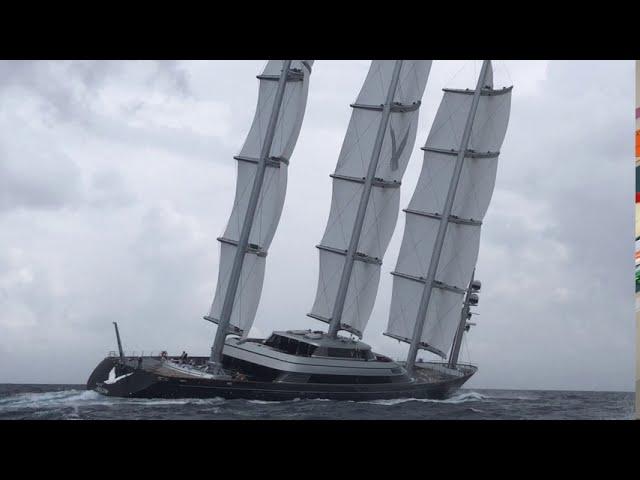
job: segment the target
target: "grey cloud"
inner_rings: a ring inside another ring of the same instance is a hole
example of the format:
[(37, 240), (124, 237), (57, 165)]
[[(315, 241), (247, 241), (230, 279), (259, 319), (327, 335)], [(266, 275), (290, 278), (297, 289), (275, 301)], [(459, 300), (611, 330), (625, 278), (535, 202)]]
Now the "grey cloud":
[(34, 151), (30, 149), (25, 149), (21, 151), (14, 149), (7, 151), (0, 146), (0, 211), (16, 207), (29, 208), (59, 208), (73, 203), (81, 196), (80, 171), (77, 165), (66, 156), (53, 153)]

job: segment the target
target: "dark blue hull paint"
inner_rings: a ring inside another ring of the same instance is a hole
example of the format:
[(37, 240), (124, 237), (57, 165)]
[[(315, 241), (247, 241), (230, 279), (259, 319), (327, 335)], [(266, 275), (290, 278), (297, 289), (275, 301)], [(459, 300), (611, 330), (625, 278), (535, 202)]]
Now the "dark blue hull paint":
[[(183, 378), (169, 377), (149, 372), (143, 369), (135, 369), (129, 366), (119, 366), (117, 359), (108, 356), (96, 367), (87, 384), (87, 388), (109, 396), (136, 398), (215, 398), (275, 401), (283, 401), (297, 399), (322, 399), (359, 401), (368, 400), (405, 398), (419, 398), (440, 399), (449, 397), (455, 392), (476, 372), (475, 368), (467, 375), (433, 383), (415, 382), (411, 383), (367, 384), (305, 384)], [(117, 375), (132, 374), (112, 384), (104, 383), (110, 371), (115, 366)]]

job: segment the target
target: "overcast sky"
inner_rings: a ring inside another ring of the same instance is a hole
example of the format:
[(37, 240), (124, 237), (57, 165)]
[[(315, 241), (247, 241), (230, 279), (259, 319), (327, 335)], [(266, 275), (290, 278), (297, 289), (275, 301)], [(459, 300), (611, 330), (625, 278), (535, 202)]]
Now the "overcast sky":
[[(99, 360), (116, 347), (112, 321), (118, 321), (126, 349), (208, 354), (216, 326), (201, 319), (208, 312), (217, 279), (219, 246), (216, 238), (223, 232), (233, 202), (236, 160), (251, 123), (257, 98), (258, 80), (264, 61), (116, 62), (0, 62), (0, 383), (84, 383)], [(484, 283), (475, 326), (466, 340), (460, 358), (480, 365), (469, 387), (547, 389), (632, 390), (634, 385), (633, 260), (633, 199), (634, 63), (630, 61), (498, 61), (494, 63), (496, 87), (514, 84), (511, 119), (501, 153), (495, 192), (483, 225), (477, 276)], [(318, 268), (317, 250), (329, 213), (331, 178), (354, 102), (368, 69), (369, 61), (318, 61), (314, 64), (305, 119), (290, 165), (288, 193), (280, 225), (269, 252), (264, 289), (252, 335), (267, 335), (274, 329), (326, 327), (307, 316), (314, 298)], [(445, 86), (473, 88), (480, 61), (435, 61), (425, 92), (415, 149), (403, 181), (401, 206), (407, 205), (421, 169), (421, 151)], [(380, 352), (402, 359), (408, 347), (382, 335), (389, 310), (392, 276), (404, 224), (402, 213), (384, 262), (377, 302), (363, 339)]]

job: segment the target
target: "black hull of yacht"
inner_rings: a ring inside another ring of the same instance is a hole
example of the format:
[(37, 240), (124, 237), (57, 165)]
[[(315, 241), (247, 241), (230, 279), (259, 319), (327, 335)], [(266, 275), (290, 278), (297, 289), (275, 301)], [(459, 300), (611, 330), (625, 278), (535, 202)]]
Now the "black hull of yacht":
[[(201, 378), (185, 378), (163, 375), (140, 368), (119, 365), (113, 358), (106, 358), (94, 371), (86, 387), (108, 396), (132, 398), (217, 398), (274, 401), (284, 401), (296, 399), (318, 399), (362, 401), (384, 399), (412, 398), (429, 399), (443, 399), (453, 395), (476, 371), (476, 367), (466, 365), (466, 374), (441, 381), (421, 381), (380, 384), (308, 384)], [(109, 371), (115, 366), (117, 376), (128, 375), (113, 383), (105, 382)]]

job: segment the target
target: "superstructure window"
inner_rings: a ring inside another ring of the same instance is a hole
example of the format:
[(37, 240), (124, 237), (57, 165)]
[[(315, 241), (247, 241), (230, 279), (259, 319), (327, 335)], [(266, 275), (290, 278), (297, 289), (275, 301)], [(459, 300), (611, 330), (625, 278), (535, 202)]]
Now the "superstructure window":
[(265, 345), (269, 346), (277, 350), (288, 354), (300, 356), (312, 356), (317, 347), (308, 343), (299, 341), (295, 339), (278, 335), (271, 335), (267, 341), (265, 341)]
[(308, 343), (304, 342), (298, 342), (298, 345), (296, 354), (299, 356), (312, 356), (315, 351), (317, 347)]
[(341, 348), (319, 348), (315, 354), (319, 356), (324, 356), (336, 358), (358, 359), (365, 360), (369, 360), (375, 358), (370, 350), (364, 350)]

